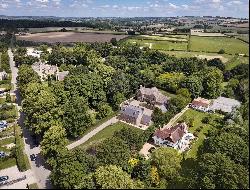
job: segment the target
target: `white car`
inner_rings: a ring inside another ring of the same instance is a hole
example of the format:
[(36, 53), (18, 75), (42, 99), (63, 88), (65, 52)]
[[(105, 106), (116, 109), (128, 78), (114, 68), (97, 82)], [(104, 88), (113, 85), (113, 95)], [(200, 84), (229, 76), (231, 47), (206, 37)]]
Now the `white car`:
[(7, 125), (7, 121), (3, 120), (1, 122), (0, 120), (0, 125)]

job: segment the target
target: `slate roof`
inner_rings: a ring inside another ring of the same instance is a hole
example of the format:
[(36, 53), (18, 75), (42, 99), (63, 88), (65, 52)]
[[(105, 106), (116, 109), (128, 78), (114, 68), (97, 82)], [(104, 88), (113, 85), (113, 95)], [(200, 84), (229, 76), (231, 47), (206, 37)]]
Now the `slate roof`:
[(141, 115), (143, 111), (141, 108), (131, 105), (126, 106), (122, 107), (121, 112), (122, 114), (127, 115), (131, 117), (138, 118), (140, 114)]
[(149, 124), (151, 120), (151, 116), (143, 114), (145, 115), (142, 116), (141, 123), (141, 124), (146, 125), (148, 125)]
[(238, 107), (242, 104), (238, 101), (230, 98), (220, 97), (218, 97), (218, 98), (214, 100), (212, 106), (209, 108), (212, 110), (220, 110), (224, 112), (230, 113), (233, 109), (234, 107)]
[(142, 86), (140, 86), (139, 92), (140, 90), (141, 94), (151, 96), (153, 95), (155, 97), (156, 101), (157, 102), (162, 103), (162, 104), (166, 102), (167, 102), (168, 98), (161, 93), (156, 87), (150, 88), (146, 88)]
[(170, 128), (166, 128), (162, 130), (161, 129), (157, 129), (154, 134), (154, 136), (157, 136), (159, 138), (170, 141), (170, 142), (175, 143), (181, 139), (184, 135), (185, 134), (185, 130), (187, 127), (188, 126), (184, 123), (179, 123), (181, 124), (178, 124)]

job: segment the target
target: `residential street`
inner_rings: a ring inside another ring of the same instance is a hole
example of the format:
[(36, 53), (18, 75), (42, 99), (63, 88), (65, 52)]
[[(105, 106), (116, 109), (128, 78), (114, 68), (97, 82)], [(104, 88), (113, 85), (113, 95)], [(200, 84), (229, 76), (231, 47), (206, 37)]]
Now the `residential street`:
[(67, 147), (69, 150), (74, 148), (82, 144), (88, 140), (102, 130), (108, 126), (117, 122), (118, 122), (118, 118), (117, 120), (116, 116), (112, 118), (95, 129), (90, 132), (86, 135), (77, 141), (75, 141), (75, 142), (68, 145)]
[(16, 101), (18, 105), (19, 117), (18, 124), (22, 127), (23, 131), (23, 135), (25, 144), (25, 152), (28, 156), (28, 157), (32, 154), (36, 154), (37, 156), (37, 160), (32, 162), (31, 161), (29, 157), (29, 159), (31, 166), (31, 171), (33, 176), (37, 179), (37, 183), (40, 189), (47, 189), (52, 188), (52, 187), (48, 179), (50, 172), (46, 167), (43, 159), (40, 154), (40, 148), (33, 145), (32, 137), (30, 136), (30, 132), (26, 129), (23, 126), (24, 116), (22, 115), (24, 114), (19, 111), (21, 108), (21, 98), (18, 90), (16, 84), (16, 78), (18, 74), (18, 68), (16, 68), (13, 59), (13, 54), (9, 48), (8, 52), (10, 60), (10, 65), (12, 73), (12, 81), (11, 81), (14, 86), (14, 90), (10, 91), (16, 94)]

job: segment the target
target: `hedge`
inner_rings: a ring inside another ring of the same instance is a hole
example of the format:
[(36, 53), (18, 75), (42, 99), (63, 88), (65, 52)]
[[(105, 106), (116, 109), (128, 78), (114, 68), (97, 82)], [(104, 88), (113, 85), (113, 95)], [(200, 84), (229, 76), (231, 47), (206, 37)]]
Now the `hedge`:
[(15, 135), (15, 145), (16, 143), (15, 150), (15, 154), (17, 165), (20, 171), (25, 171), (31, 168), (29, 162), (27, 155), (24, 152), (24, 143), (22, 138), (22, 134), (20, 126), (16, 125), (15, 125), (14, 129)]

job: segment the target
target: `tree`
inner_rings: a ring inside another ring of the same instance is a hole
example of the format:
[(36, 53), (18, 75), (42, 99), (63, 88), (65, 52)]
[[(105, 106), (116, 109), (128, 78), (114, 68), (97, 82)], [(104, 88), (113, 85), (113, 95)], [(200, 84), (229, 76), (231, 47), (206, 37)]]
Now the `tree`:
[(236, 163), (241, 164), (247, 167), (248, 167), (249, 160), (248, 158), (249, 152), (249, 148), (245, 141), (242, 138), (235, 134), (229, 133), (220, 133), (222, 134), (212, 137), (208, 138), (205, 142), (204, 147), (204, 152), (211, 153), (221, 153), (226, 155), (230, 158)]
[(111, 164), (124, 167), (125, 168), (127, 167), (129, 158), (130, 158), (130, 150), (128, 145), (123, 140), (116, 137), (110, 137), (112, 138), (105, 139), (96, 149), (96, 156), (100, 162), (101, 163), (105, 165)]
[(133, 168), (132, 175), (131, 173), (132, 178), (135, 178), (148, 183), (149, 184), (151, 179), (150, 178), (151, 166), (149, 161), (140, 160), (138, 164)]
[(209, 60), (207, 64), (208, 66), (212, 66), (216, 67), (222, 71), (226, 70), (225, 69), (225, 64), (220, 60), (222, 59), (216, 58)]
[(128, 174), (122, 170), (123, 169), (114, 165), (110, 165), (108, 166), (102, 166), (97, 169), (94, 175), (94, 178), (96, 182), (96, 187), (102, 189), (133, 189), (142, 188), (144, 187), (142, 182), (139, 181), (135, 182), (134, 182)]
[(154, 122), (155, 126), (160, 127), (162, 127), (165, 123), (165, 119), (164, 114), (161, 109), (160, 109), (156, 107), (153, 112), (152, 115), (152, 121)]
[(191, 102), (191, 95), (188, 89), (186, 88), (181, 88), (177, 90), (176, 94), (179, 95), (180, 95), (188, 99), (190, 99)]
[(181, 163), (182, 157), (178, 152), (178, 151), (172, 148), (165, 148), (161, 147), (152, 152), (151, 157), (153, 165), (155, 165), (157, 168), (159, 172), (159, 175), (164, 178), (171, 181), (175, 180), (175, 179), (179, 174), (179, 172), (181, 168)]
[(74, 96), (65, 104), (64, 109), (63, 125), (67, 132), (68, 136), (71, 136), (75, 138), (84, 133), (88, 127), (92, 125), (94, 123), (94, 119), (93, 116), (89, 111), (89, 109), (84, 98), (78, 96)]
[(100, 103), (98, 107), (97, 105), (98, 115), (97, 113), (97, 118), (100, 119), (104, 118), (108, 116), (112, 113), (112, 108), (106, 103), (102, 103), (101, 105)]
[(221, 95), (222, 89), (223, 76), (222, 73), (219, 69), (211, 67), (212, 68), (208, 69), (207, 73), (204, 78), (203, 81), (203, 95), (208, 98), (216, 98)]
[(170, 110), (175, 113), (177, 113), (181, 111), (181, 110), (187, 106), (191, 99), (189, 98), (183, 97), (182, 95), (178, 95), (170, 99), (169, 107), (169, 111)]
[(38, 83), (40, 82), (40, 78), (38, 74), (33, 70), (31, 66), (25, 65), (21, 65), (19, 68), (18, 72), (17, 81), (18, 88), (20, 89), (21, 94), (24, 94), (24, 92), (28, 84), (28, 83), (32, 83), (36, 82)]
[(218, 52), (218, 54), (224, 54), (225, 52), (225, 50), (224, 49), (220, 49)]
[(113, 46), (117, 46), (118, 44), (116, 38), (112, 38), (110, 41), (110, 42)]
[(143, 137), (142, 132), (139, 131), (135, 128), (130, 129), (130, 128), (125, 127), (120, 130), (115, 132), (113, 136), (121, 139), (125, 141), (129, 146), (131, 150), (136, 149), (138, 152), (141, 149), (144, 143), (144, 135)]
[(11, 98), (10, 93), (7, 93), (6, 96), (6, 102), (11, 103)]
[(188, 77), (184, 79), (184, 80), (181, 84), (182, 87), (187, 88), (192, 95), (192, 98), (196, 98), (200, 96), (203, 90), (202, 81), (202, 79), (200, 77), (191, 75), (191, 76)]
[(248, 189), (249, 187), (249, 177), (247, 169), (245, 169), (242, 165), (236, 164), (227, 157), (225, 155), (218, 153), (209, 153), (202, 155), (201, 158), (200, 157), (197, 169), (198, 167), (198, 179), (197, 183), (200, 188), (205, 189)]
[(126, 100), (126, 98), (123, 93), (118, 92), (114, 94), (113, 98), (112, 103), (115, 109), (118, 110), (120, 106), (121, 103)]
[(56, 159), (61, 155), (67, 151), (66, 145), (67, 145), (66, 133), (64, 127), (63, 129), (60, 125), (57, 125), (50, 127), (48, 131), (46, 132), (45, 133), (43, 139), (41, 143), (41, 151), (42, 155), (48, 160), (46, 161), (51, 167), (56, 166)]

